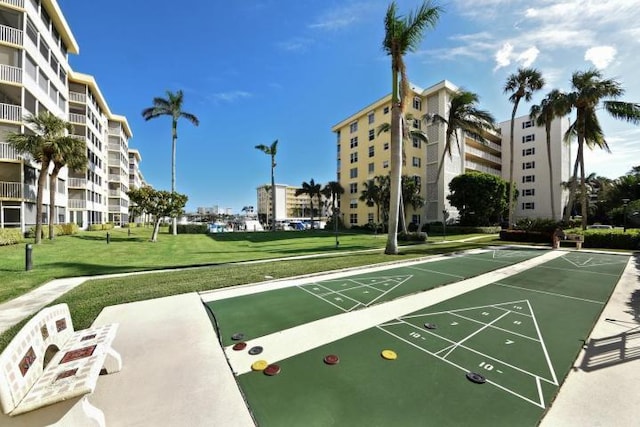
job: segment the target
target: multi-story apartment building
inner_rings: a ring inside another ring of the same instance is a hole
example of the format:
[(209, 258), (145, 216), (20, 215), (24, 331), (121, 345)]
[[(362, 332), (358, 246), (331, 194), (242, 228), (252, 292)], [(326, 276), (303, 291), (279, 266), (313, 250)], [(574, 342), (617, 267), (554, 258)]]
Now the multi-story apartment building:
[[(10, 148), (4, 137), (9, 132), (29, 132), (23, 117), (47, 111), (72, 123), (74, 127), (72, 135), (85, 141), (87, 145), (88, 168), (82, 172), (62, 170), (58, 176), (55, 219), (48, 218), (49, 193), (45, 187), (43, 221), (74, 222), (84, 228), (92, 224), (110, 221), (120, 225), (128, 221), (128, 142), (132, 135), (126, 118), (112, 114), (93, 77), (72, 71), (68, 62), (68, 53), (78, 54), (78, 46), (55, 0), (0, 0), (0, 227), (20, 227), (23, 231), (36, 222), (35, 213), (36, 184), (40, 166), (27, 156), (19, 154)], [(113, 154), (108, 150), (118, 144)]]
[[(276, 183), (275, 188), (276, 199), (275, 208), (275, 221), (281, 221), (295, 219), (308, 219), (311, 215), (311, 201), (308, 195), (304, 194), (296, 196), (295, 192), (301, 188)], [(264, 221), (271, 222), (274, 217), (271, 200), (272, 195), (270, 185), (263, 185), (257, 188), (257, 215)], [(326, 207), (324, 195), (321, 197), (320, 205), (316, 197), (313, 201), (313, 215), (316, 220), (326, 215)]]
[[(42, 111), (48, 111), (60, 117), (66, 117), (68, 96), (67, 75), (69, 70), (68, 53), (78, 53), (78, 46), (55, 0), (0, 0), (0, 227), (20, 227), (23, 231), (28, 226), (35, 223), (35, 205), (36, 185), (39, 167), (33, 160), (14, 151), (7, 145), (5, 137), (8, 132), (29, 132), (22, 118), (29, 115), (35, 115)], [(64, 169), (58, 177), (55, 220), (67, 220), (67, 193), (65, 183), (68, 173)], [(43, 220), (48, 223), (48, 192), (45, 188)]]
[[(568, 198), (568, 192), (561, 183), (569, 181), (571, 169), (571, 155), (570, 144), (564, 142), (564, 136), (570, 124), (569, 118), (555, 119), (551, 126), (551, 143), (552, 175), (549, 168), (546, 141), (546, 131), (544, 127), (537, 127), (534, 122), (529, 116), (521, 116), (514, 120), (514, 180), (516, 187), (519, 191), (519, 196), (514, 211), (514, 218), (552, 218), (551, 205), (550, 184), (555, 188), (553, 193), (556, 220), (560, 220)], [(508, 180), (510, 155), (508, 147), (510, 138), (510, 121), (499, 123), (505, 148), (503, 155), (503, 178)], [(550, 182), (550, 175), (554, 180)]]
[(140, 168), (140, 164), (142, 159), (140, 152), (136, 149), (130, 148), (128, 149), (129, 165), (129, 189), (138, 189), (145, 185), (145, 180)]
[[(451, 97), (459, 88), (446, 79), (426, 89), (412, 86), (405, 113), (410, 118), (410, 125), (413, 130), (422, 130), (427, 137), (426, 143), (415, 137), (403, 144), (403, 174), (414, 178), (421, 186), (421, 193), (426, 205), (418, 209), (406, 206), (405, 221), (420, 224), (447, 219), (454, 220), (458, 217), (457, 210), (448, 203), (449, 183), (455, 176), (468, 171), (478, 171), (488, 173), (508, 179), (508, 164), (504, 161), (509, 139), (504, 137), (504, 123), (500, 126), (503, 131), (502, 136), (498, 131), (485, 133), (483, 143), (465, 132), (457, 131), (457, 139), (451, 143), (451, 155), (444, 155), (444, 164), (439, 177), (438, 170), (446, 145), (446, 125), (433, 123), (422, 119), (427, 114), (438, 114), (446, 119)], [(379, 175), (388, 175), (390, 161), (389, 144), (390, 134), (377, 132), (381, 125), (390, 122), (391, 94), (351, 115), (331, 128), (337, 135), (337, 179), (346, 190), (340, 199), (340, 209), (347, 225), (362, 225), (373, 222), (380, 222), (377, 206), (368, 206), (359, 199), (367, 181)], [(558, 180), (565, 176), (565, 168), (568, 163), (568, 149), (560, 144), (562, 129), (554, 124), (556, 153), (563, 160), (556, 163)], [(527, 216), (545, 216), (544, 204), (538, 204), (539, 209), (526, 209)], [(537, 149), (541, 156), (544, 152), (544, 129), (538, 139), (543, 145)], [(517, 183), (523, 177), (522, 168), (514, 171), (514, 179)], [(528, 208), (535, 205), (520, 205)]]

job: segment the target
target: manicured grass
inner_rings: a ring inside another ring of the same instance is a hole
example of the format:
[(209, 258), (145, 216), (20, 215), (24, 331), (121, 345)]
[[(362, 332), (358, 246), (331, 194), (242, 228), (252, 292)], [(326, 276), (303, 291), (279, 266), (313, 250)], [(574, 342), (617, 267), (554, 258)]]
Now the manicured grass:
[[(148, 270), (210, 264), (203, 268), (94, 280), (89, 281), (64, 295), (53, 303), (65, 302), (69, 304), (75, 327), (79, 329), (90, 326), (102, 309), (107, 306), (196, 291), (201, 291), (261, 281), (267, 276), (281, 278), (351, 267), (408, 259), (502, 243), (493, 236), (467, 243), (423, 244), (403, 248), (399, 256), (386, 256), (379, 251), (366, 253), (348, 253), (354, 250), (384, 247), (385, 236), (353, 234), (340, 236), (340, 248), (336, 252), (334, 235), (321, 232), (233, 233), (210, 236), (161, 234), (158, 243), (147, 242), (151, 230), (134, 229), (130, 238), (125, 230), (112, 230), (109, 246), (104, 240), (105, 232), (84, 233), (71, 237), (62, 237), (34, 248), (34, 271), (24, 272), (24, 246), (0, 248), (0, 268), (3, 272), (3, 279), (0, 284), (0, 300), (6, 300), (22, 294), (54, 278)], [(327, 258), (292, 260), (239, 265), (233, 262), (318, 253), (327, 252)], [(24, 322), (0, 335), (0, 350), (4, 348)], [(447, 236), (448, 241), (457, 236)]]

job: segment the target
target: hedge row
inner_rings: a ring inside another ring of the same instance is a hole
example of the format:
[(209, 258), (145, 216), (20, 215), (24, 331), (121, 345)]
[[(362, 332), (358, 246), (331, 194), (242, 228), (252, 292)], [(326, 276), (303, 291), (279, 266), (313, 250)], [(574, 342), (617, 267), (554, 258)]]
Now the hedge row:
[[(78, 233), (79, 229), (78, 225), (74, 223), (67, 223), (63, 224), (53, 224), (54, 236), (71, 235)], [(35, 238), (35, 226), (29, 228), (27, 232), (25, 233), (25, 237), (30, 238)], [(43, 225), (42, 230), (42, 238), (48, 236), (49, 225)]]
[[(446, 225), (446, 233), (451, 234), (493, 234), (497, 233), (501, 231), (501, 227), (497, 226), (483, 227), (470, 226)], [(444, 234), (444, 228), (442, 223), (433, 223), (429, 224), (424, 224), (421, 231), (426, 232), (433, 234)]]
[(427, 233), (421, 232), (410, 232), (406, 233), (402, 232), (398, 234), (398, 241), (421, 242), (426, 242), (428, 237)]
[[(609, 230), (605, 231), (601, 230), (564, 230), (568, 234), (580, 234), (584, 236), (584, 240), (583, 247), (588, 248), (615, 249), (640, 250), (640, 230), (633, 229), (626, 232), (619, 230)], [(500, 239), (506, 241), (552, 244), (552, 234), (547, 232), (518, 230), (502, 230), (500, 233)]]
[(177, 234), (208, 234), (209, 229), (207, 224), (177, 224)]
[(18, 228), (4, 228), (0, 230), (0, 246), (12, 245), (20, 243), (23, 241), (22, 231)]
[(101, 231), (110, 230), (114, 228), (114, 224), (112, 223), (107, 223), (103, 224), (93, 224), (89, 225), (88, 230), (91, 231)]

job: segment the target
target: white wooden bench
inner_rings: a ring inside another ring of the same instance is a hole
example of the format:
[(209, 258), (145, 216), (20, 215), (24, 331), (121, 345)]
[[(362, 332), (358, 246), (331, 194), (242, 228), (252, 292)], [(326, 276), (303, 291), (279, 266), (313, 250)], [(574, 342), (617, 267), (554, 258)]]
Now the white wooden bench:
[(584, 241), (584, 237), (583, 235), (575, 234), (567, 234), (564, 238), (559, 240), (559, 244), (561, 245), (564, 243), (570, 243), (575, 245), (578, 250), (580, 250)]
[(68, 307), (65, 303), (43, 309), (30, 319), (0, 355), (0, 405), (3, 413), (13, 417), (26, 413), (35, 419), (57, 420), (53, 423), (45, 422), (52, 425), (105, 426), (104, 413), (89, 403), (87, 396), (94, 392), (99, 374), (119, 372), (122, 366), (121, 356), (110, 346), (117, 332), (118, 323), (79, 331), (74, 330)]

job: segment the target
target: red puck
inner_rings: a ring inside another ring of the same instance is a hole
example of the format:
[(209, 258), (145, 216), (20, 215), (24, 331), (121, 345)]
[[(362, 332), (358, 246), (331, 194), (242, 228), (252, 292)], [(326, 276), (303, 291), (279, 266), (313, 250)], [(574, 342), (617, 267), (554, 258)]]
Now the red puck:
[(339, 363), (339, 357), (336, 355), (331, 354), (324, 357), (324, 361), (326, 364), (333, 365)]
[(270, 364), (272, 365), (268, 365), (263, 371), (265, 375), (272, 376), (279, 374), (281, 370), (280, 366), (276, 364)]
[(246, 348), (247, 344), (244, 342), (238, 342), (240, 343), (236, 343), (232, 348), (237, 351), (243, 350)]

